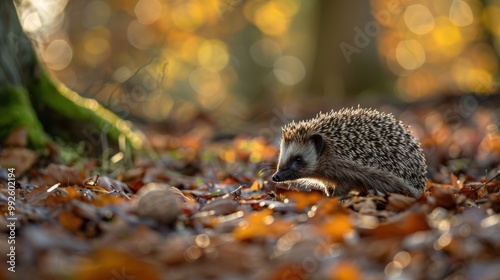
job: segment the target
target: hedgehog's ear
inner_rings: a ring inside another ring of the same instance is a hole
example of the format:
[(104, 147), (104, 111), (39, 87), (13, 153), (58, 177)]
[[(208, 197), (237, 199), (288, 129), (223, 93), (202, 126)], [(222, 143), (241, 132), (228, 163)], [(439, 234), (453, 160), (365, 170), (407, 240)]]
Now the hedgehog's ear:
[(322, 152), (324, 147), (324, 143), (323, 138), (320, 134), (314, 134), (310, 136), (310, 139), (314, 145), (317, 153), (319, 156)]

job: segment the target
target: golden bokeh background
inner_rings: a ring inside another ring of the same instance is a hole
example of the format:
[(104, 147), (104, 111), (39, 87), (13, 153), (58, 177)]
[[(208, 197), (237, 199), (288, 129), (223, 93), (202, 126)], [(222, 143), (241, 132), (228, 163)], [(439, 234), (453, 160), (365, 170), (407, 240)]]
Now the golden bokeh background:
[[(497, 46), (500, 33), (500, 1), (487, 1), (488, 5), (484, 6), (480, 1), (451, 0), (453, 1), (409, 1), (405, 4), (394, 8), (402, 11), (386, 22), (378, 21), (385, 24), (387, 28), (382, 31), (378, 40), (379, 55), (389, 68), (397, 77), (395, 92), (403, 98), (417, 99), (435, 94), (450, 92), (465, 92), (490, 93), (494, 92), (498, 78), (498, 57), (493, 46)], [(380, 11), (387, 8), (378, 1), (372, 1), (375, 10)]]
[(281, 0), (130, 0), (120, 1), (46, 0), (42, 1), (22, 1), (18, 8), (21, 23), (36, 45), (39, 56), (53, 75), (80, 94), (96, 99), (125, 118), (138, 118), (150, 121), (174, 120), (188, 120), (205, 113), (214, 116), (224, 127), (239, 130), (238, 121), (256, 119), (285, 104), (300, 106), (317, 103), (329, 107), (339, 107), (346, 101), (361, 97), (389, 96), (404, 101), (415, 101), (439, 95), (470, 93), (490, 94), (498, 91), (498, 60), (500, 33), (500, 1), (456, 0), (433, 1), (419, 0), (408, 1), (386, 0), (344, 4), (337, 1)]

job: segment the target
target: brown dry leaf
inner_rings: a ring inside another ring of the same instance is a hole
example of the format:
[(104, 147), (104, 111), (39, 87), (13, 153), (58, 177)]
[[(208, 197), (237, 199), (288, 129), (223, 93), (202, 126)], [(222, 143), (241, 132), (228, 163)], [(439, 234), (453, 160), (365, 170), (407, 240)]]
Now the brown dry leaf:
[(489, 199), (489, 201), (491, 209), (497, 213), (500, 213), (500, 196), (490, 196)]
[(270, 275), (267, 275), (267, 279), (272, 280), (286, 280), (305, 279), (309, 279), (310, 275), (303, 269), (302, 270), (300, 265), (293, 264), (290, 264), (286, 265), (278, 266), (271, 271)]
[(51, 194), (47, 192), (48, 187), (44, 186), (36, 186), (26, 195), (25, 199), (26, 203), (33, 205), (37, 205), (45, 203), (45, 199)]
[(81, 172), (76, 169), (77, 168), (62, 165), (58, 165), (52, 163), (52, 164), (48, 165), (46, 169), (47, 173), (45, 177), (45, 181), (48, 185), (52, 185), (60, 182), (63, 186), (68, 186), (79, 185), (83, 183), (84, 177)]
[(74, 233), (78, 232), (80, 228), (83, 224), (83, 219), (77, 216), (73, 213), (69, 211), (64, 211), (58, 216), (58, 220), (61, 225), (65, 228), (69, 230)]
[(4, 142), (5, 145), (9, 147), (26, 147), (28, 143), (27, 136), (27, 131), (25, 127), (18, 127), (14, 129), (11, 132)]
[(110, 178), (107, 176), (100, 176), (99, 178), (96, 186), (98, 186), (106, 190), (110, 191), (114, 190), (123, 191), (130, 191), (128, 185), (124, 183), (114, 179)]
[(460, 189), (459, 182), (459, 181), (456, 175), (452, 173), (450, 173), (451, 187), (453, 189), (458, 190)]
[(434, 207), (440, 207), (444, 208), (448, 210), (452, 210), (456, 208), (455, 192), (453, 190), (449, 189), (437, 188), (433, 188), (431, 191), (431, 196), (435, 199), (434, 203)]
[(71, 187), (67, 187), (65, 188), (58, 188), (55, 192), (51, 193), (50, 194), (47, 198), (47, 205), (52, 206), (56, 206), (62, 203), (66, 203), (74, 199), (77, 199), (81, 198), (81, 194), (75, 188)]
[(24, 148), (20, 148), (10, 147), (3, 150), (0, 155), (0, 166), (4, 168), (16, 168), (14, 173), (18, 178), (25, 173), (29, 169), (30, 169), (37, 159), (37, 155), (34, 151)]
[[(375, 201), (373, 197), (367, 197), (363, 199), (362, 202), (354, 206), (358, 206), (354, 208), (356, 211), (357, 209), (360, 214), (369, 215), (373, 215), (377, 214), (377, 206)], [(359, 207), (358, 209), (356, 208)]]
[(287, 191), (286, 191), (282, 193), (288, 198), (296, 203), (296, 210), (300, 212), (304, 210), (307, 206), (314, 205), (325, 196), (319, 192), (314, 191), (310, 192)]
[(417, 199), (399, 194), (390, 194), (388, 199), (388, 203), (386, 208), (388, 211), (392, 211), (399, 212), (407, 210), (408, 208), (417, 202)]
[(252, 213), (247, 216), (244, 222), (240, 223), (238, 227), (233, 231), (234, 239), (241, 241), (248, 240), (254, 238), (279, 238), (291, 229), (294, 223), (290, 221), (284, 221), (275, 219), (272, 215), (273, 211), (270, 209), (266, 209), (261, 211)]
[(130, 279), (153, 280), (160, 280), (158, 269), (149, 263), (144, 261), (138, 256), (130, 254), (130, 253), (109, 248), (103, 248), (96, 251), (83, 261), (79, 267), (79, 271), (74, 274), (74, 279), (81, 280), (110, 279)]
[(408, 212), (402, 214), (395, 217), (391, 220), (386, 223), (380, 225), (376, 228), (371, 230), (367, 230), (366, 233), (371, 236), (377, 238), (383, 239), (384, 238), (403, 237), (416, 232), (421, 231), (426, 231), (430, 229), (430, 227), (427, 222), (427, 218), (425, 214), (421, 213)]
[(346, 214), (344, 215), (350, 214), (350, 211), (341, 205), (339, 204), (339, 200), (336, 196), (335, 198), (325, 198), (321, 200), (317, 203), (318, 208), (314, 217), (328, 217), (329, 215), (342, 214)]
[(214, 215), (227, 215), (235, 212), (238, 210), (238, 206), (239, 204), (237, 202), (233, 201), (232, 196), (230, 196), (226, 198), (216, 198), (212, 201), (205, 205), (200, 208), (200, 211), (214, 211)]
[(343, 261), (342, 261), (332, 268), (330, 272), (330, 279), (335, 280), (346, 280), (359, 279), (363, 279), (361, 272), (360, 274), (361, 269), (351, 262)]
[(482, 183), (476, 182), (478, 183), (471, 183), (466, 186), (464, 186), (457, 192), (462, 195), (463, 195), (468, 198), (475, 201), (481, 198), (484, 198), (488, 193), (486, 186)]

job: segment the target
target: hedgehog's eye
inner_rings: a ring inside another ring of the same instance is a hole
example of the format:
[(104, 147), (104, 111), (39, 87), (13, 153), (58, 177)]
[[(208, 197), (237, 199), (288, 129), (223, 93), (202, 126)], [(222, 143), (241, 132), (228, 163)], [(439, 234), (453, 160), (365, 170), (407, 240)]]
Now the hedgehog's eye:
[(303, 162), (303, 160), (302, 156), (298, 155), (300, 156), (295, 156), (294, 161), (295, 163), (299, 163), (299, 164)]

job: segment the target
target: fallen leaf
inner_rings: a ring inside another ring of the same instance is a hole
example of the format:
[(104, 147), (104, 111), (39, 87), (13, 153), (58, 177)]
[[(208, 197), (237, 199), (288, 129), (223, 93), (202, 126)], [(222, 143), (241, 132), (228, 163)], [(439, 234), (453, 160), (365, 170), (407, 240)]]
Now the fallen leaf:
[(100, 176), (96, 186), (102, 187), (104, 189), (110, 191), (114, 190), (123, 191), (130, 191), (130, 189), (127, 184), (111, 178), (107, 176)]
[(393, 193), (389, 195), (388, 202), (386, 209), (390, 211), (400, 212), (406, 210), (418, 201), (415, 198), (409, 197), (403, 195), (397, 194), (393, 194)]
[(295, 202), (296, 208), (297, 211), (300, 212), (304, 210), (307, 206), (311, 206), (317, 204), (318, 201), (325, 197), (321, 192), (314, 191), (308, 192), (288, 191), (284, 191), (282, 194), (286, 196), (289, 199)]
[(345, 235), (351, 232), (353, 228), (352, 227), (351, 222), (348, 216), (343, 214), (338, 214), (333, 216), (325, 218), (323, 221), (318, 227), (321, 233), (326, 235), (330, 238), (329, 241), (332, 242), (342, 242)]
[(360, 272), (360, 268), (355, 265), (354, 263), (345, 261), (341, 261), (341, 262), (334, 266), (332, 268), (330, 272), (330, 279), (335, 280), (346, 280), (359, 279), (363, 279), (362, 275)]
[(425, 213), (421, 213), (407, 212), (408, 213), (401, 214), (397, 216), (385, 223), (381, 224), (377, 227), (373, 229), (369, 229), (364, 231), (365, 234), (373, 237), (382, 239), (386, 238), (403, 237), (416, 232), (430, 230)]
[(208, 211), (206, 212), (213, 211), (214, 216), (215, 215), (227, 215), (235, 212), (238, 210), (238, 206), (239, 204), (233, 200), (231, 196), (230, 196), (226, 198), (216, 198), (210, 202), (200, 208), (200, 211)]
[(273, 211), (270, 209), (266, 209), (261, 211), (252, 213), (247, 216), (244, 221), (240, 223), (238, 227), (233, 231), (233, 235), (236, 240), (242, 241), (251, 239), (256, 238), (279, 238), (291, 229), (294, 223), (290, 221), (284, 221), (276, 219), (272, 216)]
[(79, 217), (77, 216), (73, 213), (69, 211), (64, 211), (58, 216), (58, 220), (61, 225), (65, 228), (74, 233), (76, 233), (83, 224), (83, 220)]
[(344, 214), (346, 215), (350, 213), (348, 209), (339, 204), (339, 200), (336, 196), (335, 198), (326, 198), (319, 201), (317, 205), (317, 209), (316, 214), (314, 218), (328, 217), (329, 215)]
[(451, 188), (457, 190), (461, 189), (460, 188), (459, 183), (459, 181), (456, 175), (452, 173), (450, 173)]
[(250, 190), (254, 191), (258, 191), (258, 190), (262, 189), (262, 185), (260, 181), (261, 180), (254, 180), (254, 181), (251, 186), (250, 189)]
[(15, 169), (14, 173), (18, 179), (20, 177), (29, 169), (30, 169), (37, 159), (37, 155), (34, 151), (24, 148), (10, 147), (3, 150), (0, 155), (0, 166), (6, 169), (11, 168)]
[(67, 187), (65, 188), (59, 188), (55, 191), (48, 194), (50, 194), (47, 198), (47, 205), (52, 207), (72, 201), (74, 199), (78, 199), (82, 197), (82, 195), (77, 190), (72, 187)]
[(431, 191), (431, 196), (435, 199), (434, 203), (434, 207), (441, 207), (450, 210), (455, 209), (456, 205), (455, 197), (455, 193), (452, 189), (433, 188)]
[(84, 177), (75, 167), (71, 167), (62, 165), (57, 165), (52, 163), (47, 166), (46, 171), (47, 173), (45, 177), (45, 181), (48, 185), (52, 185), (60, 182), (63, 186), (81, 185), (84, 181)]
[(102, 248), (87, 256), (81, 263), (78, 270), (72, 278), (79, 280), (110, 279), (130, 279), (153, 280), (160, 280), (158, 269), (151, 264), (142, 260), (136, 255), (115, 249), (107, 248)]
[(4, 144), (8, 147), (26, 147), (28, 143), (27, 135), (27, 131), (25, 127), (18, 127), (14, 129), (13, 129), (9, 135), (4, 142)]

